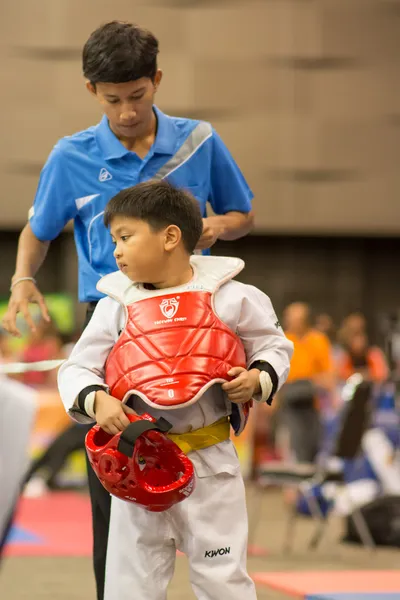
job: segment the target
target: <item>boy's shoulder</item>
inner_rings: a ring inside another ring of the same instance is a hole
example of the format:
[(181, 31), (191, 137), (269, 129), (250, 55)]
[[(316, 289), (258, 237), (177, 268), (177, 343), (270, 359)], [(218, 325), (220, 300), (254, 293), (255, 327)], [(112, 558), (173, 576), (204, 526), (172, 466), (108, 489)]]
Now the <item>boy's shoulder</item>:
[(231, 279), (225, 283), (220, 288), (217, 293), (228, 297), (235, 302), (240, 302), (245, 299), (249, 299), (251, 301), (260, 301), (260, 299), (268, 296), (265, 293), (255, 286), (241, 282), (235, 279)]

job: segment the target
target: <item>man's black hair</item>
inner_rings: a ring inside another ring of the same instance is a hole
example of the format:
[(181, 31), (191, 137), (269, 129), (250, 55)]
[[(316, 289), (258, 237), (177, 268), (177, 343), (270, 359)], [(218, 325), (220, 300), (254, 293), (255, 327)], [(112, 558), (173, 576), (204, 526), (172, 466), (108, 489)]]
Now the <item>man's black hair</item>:
[(169, 225), (176, 225), (181, 231), (183, 244), (190, 255), (195, 249), (202, 234), (203, 228), (203, 222), (198, 202), (186, 191), (174, 187), (166, 181), (148, 181), (123, 190), (111, 199), (106, 207), (104, 215), (104, 225), (109, 227), (114, 217), (119, 216), (137, 219), (146, 222), (156, 232)]
[(98, 83), (124, 83), (137, 80), (144, 77), (153, 79), (157, 71), (157, 57), (159, 50), (158, 39), (150, 32), (134, 24), (117, 21), (112, 21), (101, 26), (92, 33), (85, 44), (82, 57), (83, 65), (83, 75), (94, 85)]

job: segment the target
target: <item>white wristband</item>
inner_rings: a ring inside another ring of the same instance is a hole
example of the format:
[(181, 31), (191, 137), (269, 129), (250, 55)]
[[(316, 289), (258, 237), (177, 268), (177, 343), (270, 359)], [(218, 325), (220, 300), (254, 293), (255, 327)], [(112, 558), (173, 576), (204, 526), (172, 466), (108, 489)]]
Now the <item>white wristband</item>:
[(94, 404), (96, 395), (96, 391), (92, 391), (86, 396), (84, 404), (85, 408), (85, 412), (87, 413), (89, 417), (93, 418), (94, 420), (96, 419), (94, 409)]
[(10, 287), (10, 291), (12, 291), (15, 286), (21, 282), (26, 281), (32, 281), (36, 286), (36, 282), (35, 278), (31, 277), (21, 277), (12, 282)]
[(254, 396), (253, 398), (256, 402), (261, 403), (266, 402), (269, 398), (271, 394), (273, 387), (272, 381), (270, 375), (265, 371), (260, 371), (259, 382), (260, 380), (261, 393)]

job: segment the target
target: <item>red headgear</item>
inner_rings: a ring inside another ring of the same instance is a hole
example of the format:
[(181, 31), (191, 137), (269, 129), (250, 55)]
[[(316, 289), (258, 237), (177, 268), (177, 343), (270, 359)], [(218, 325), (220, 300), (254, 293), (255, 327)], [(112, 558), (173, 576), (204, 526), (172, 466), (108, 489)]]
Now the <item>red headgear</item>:
[(113, 436), (105, 432), (97, 424), (86, 435), (86, 448), (91, 465), (103, 486), (113, 495), (124, 500), (138, 504), (148, 511), (157, 512), (166, 510), (175, 504), (183, 500), (191, 494), (195, 485), (195, 480), (193, 464), (174, 442), (164, 434), (172, 427), (163, 417), (156, 421), (153, 417), (146, 414), (140, 416), (127, 415), (131, 422), (125, 430)]

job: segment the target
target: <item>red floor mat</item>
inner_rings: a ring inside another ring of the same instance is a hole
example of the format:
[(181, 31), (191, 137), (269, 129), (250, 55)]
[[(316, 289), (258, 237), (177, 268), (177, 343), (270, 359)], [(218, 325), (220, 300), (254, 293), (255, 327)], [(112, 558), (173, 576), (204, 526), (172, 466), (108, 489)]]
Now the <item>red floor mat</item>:
[(251, 576), (255, 582), (283, 592), (289, 595), (302, 598), (312, 594), (331, 592), (335, 593), (340, 592), (347, 593), (351, 592), (368, 593), (400, 592), (400, 571), (331, 571), (329, 572), (284, 572), (256, 573)]
[(22, 498), (19, 505), (14, 525), (5, 552), (5, 556), (90, 556), (92, 551), (91, 511), (89, 498), (85, 495), (64, 492), (62, 493), (53, 493), (37, 498)]

